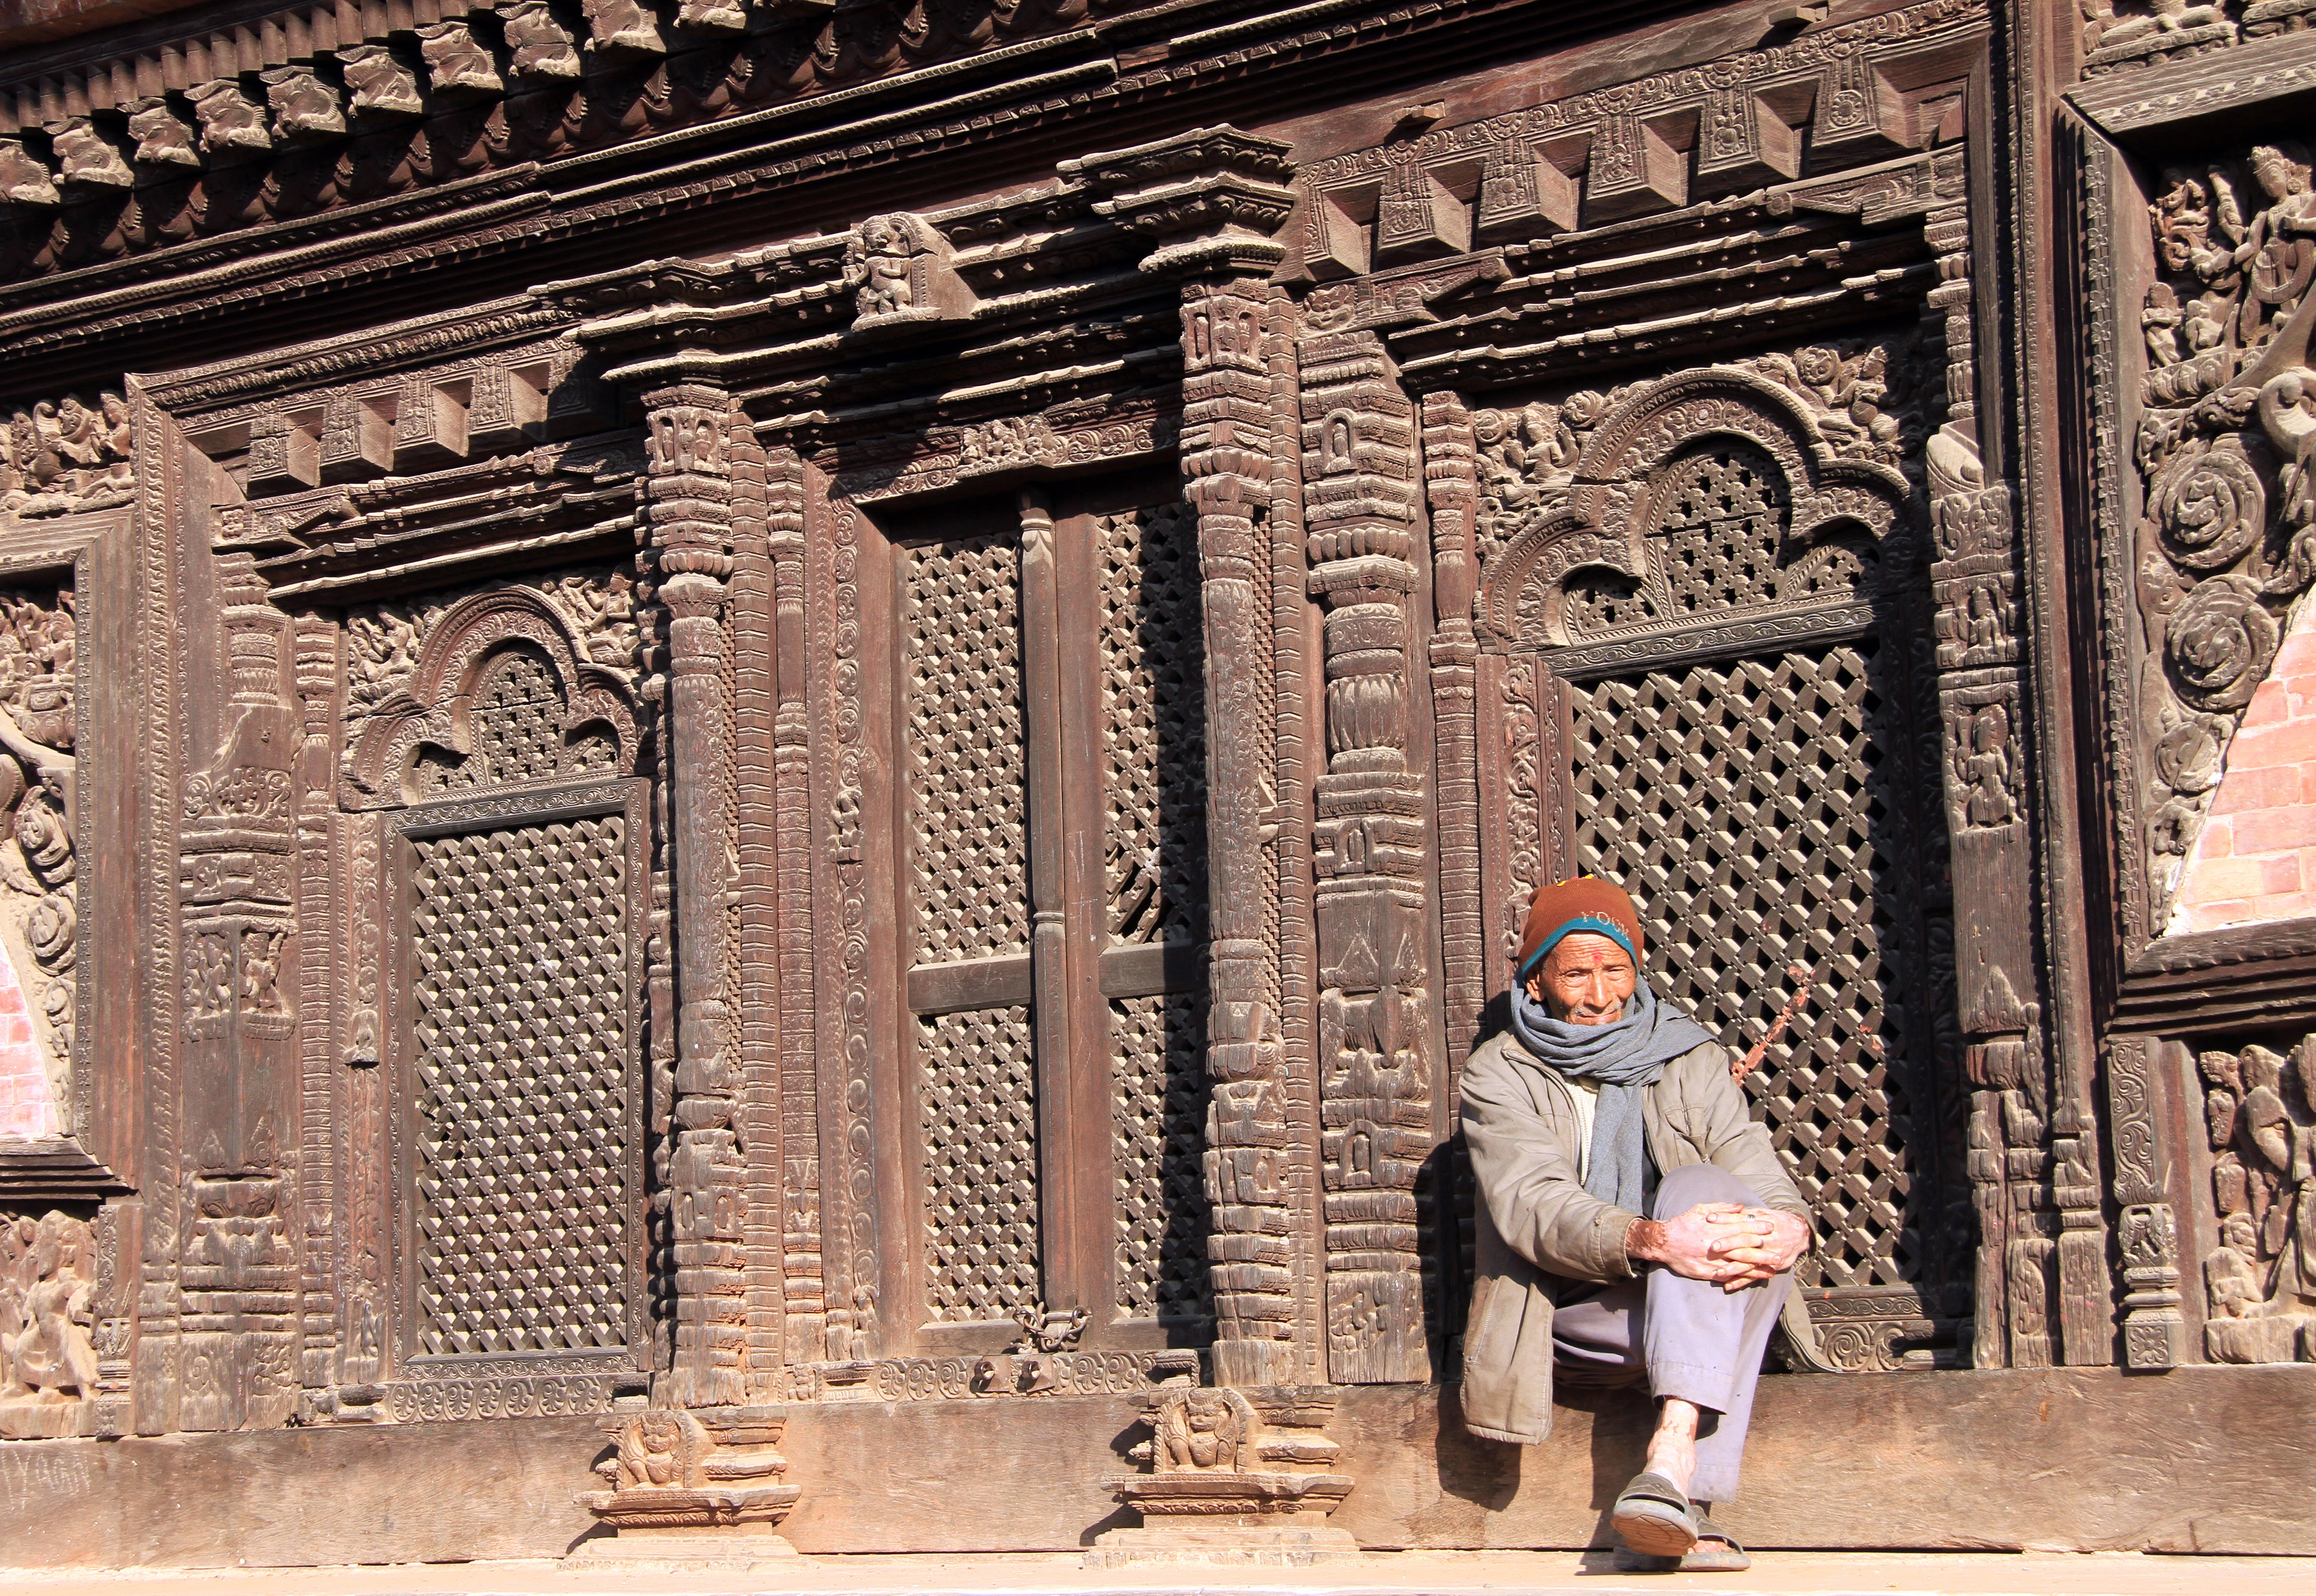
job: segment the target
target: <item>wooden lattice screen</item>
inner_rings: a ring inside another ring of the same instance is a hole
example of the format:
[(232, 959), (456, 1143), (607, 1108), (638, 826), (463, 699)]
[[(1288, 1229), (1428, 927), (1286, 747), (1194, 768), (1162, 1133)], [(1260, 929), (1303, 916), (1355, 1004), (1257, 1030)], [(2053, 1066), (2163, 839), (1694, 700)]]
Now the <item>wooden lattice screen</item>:
[[(895, 548), (901, 818), (914, 1067), (909, 1111), (918, 1161), (920, 1314), (927, 1326), (987, 1324), (1038, 1306), (1088, 1308), (1096, 1323), (1209, 1319), (1203, 1172), (1206, 998), (1198, 951), (1206, 933), (1202, 629), (1194, 523), (1171, 504), (1060, 515), (1030, 527), (951, 533)], [(1100, 851), (1063, 846), (1064, 836), (1100, 837)], [(1063, 602), (1068, 584), (1092, 603)]]
[[(1649, 971), (1661, 993), (1741, 1052), (1757, 1039), (1791, 985), (1789, 965), (1815, 971), (1813, 1000), (1795, 1032), (1746, 1083), (1813, 1211), (1816, 1244), (1795, 1271), (1830, 1356), (1852, 1367), (1886, 1367), (1950, 1333), (1956, 1269), (1945, 1233), (1958, 1180), (1952, 1092), (1941, 1089), (1934, 1015), (1953, 1000), (1928, 952), (1946, 876), (1935, 765), (1923, 769), (1907, 633), (1918, 611), (1883, 593), (1873, 630), (1843, 619), (1883, 584), (1878, 549), (1863, 539), (1838, 537), (1796, 551), (1786, 536), (1790, 505), (1781, 474), (1767, 458), (1741, 445), (1694, 450), (1669, 465), (1642, 578), (1601, 577), (1568, 588), (1570, 629), (1584, 638), (1622, 635), (1625, 663), (1606, 673), (1570, 670), (1575, 865), (1628, 887), (1647, 923)], [(1826, 604), (1820, 637), (1780, 647), (1709, 629), (1748, 610), (1782, 612), (1775, 635), (1808, 638), (1811, 605)]]

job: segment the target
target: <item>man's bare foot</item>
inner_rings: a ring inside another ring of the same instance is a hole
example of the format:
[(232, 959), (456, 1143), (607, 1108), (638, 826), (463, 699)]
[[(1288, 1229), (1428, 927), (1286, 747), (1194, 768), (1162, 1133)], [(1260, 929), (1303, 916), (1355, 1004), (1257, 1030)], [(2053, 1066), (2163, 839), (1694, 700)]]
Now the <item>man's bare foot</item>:
[(1686, 1496), (1696, 1466), (1696, 1445), (1701, 1411), (1694, 1404), (1680, 1398), (1668, 1397), (1661, 1402), (1658, 1424), (1647, 1449), (1645, 1468), (1672, 1482)]

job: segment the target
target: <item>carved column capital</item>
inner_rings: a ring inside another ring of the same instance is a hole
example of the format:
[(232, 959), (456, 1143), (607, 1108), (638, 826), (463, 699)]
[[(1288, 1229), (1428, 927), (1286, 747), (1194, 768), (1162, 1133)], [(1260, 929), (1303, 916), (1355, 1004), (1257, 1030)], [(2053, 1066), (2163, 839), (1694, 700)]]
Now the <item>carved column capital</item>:
[(1059, 164), (1064, 181), (1083, 183), (1097, 194), (1093, 210), (1124, 229), (1155, 238), (1159, 247), (1139, 263), (1145, 272), (1184, 279), (1266, 278), (1285, 258), (1286, 247), (1274, 237), (1296, 204), (1287, 144), (1224, 125), (1193, 130), (1155, 142)]
[(646, 393), (647, 491), (652, 537), (662, 574), (670, 578), (662, 592), (673, 610), (681, 603), (709, 606), (703, 613), (713, 614), (731, 570), (731, 468), (725, 439), (732, 406), (728, 395), (708, 385), (682, 384)]

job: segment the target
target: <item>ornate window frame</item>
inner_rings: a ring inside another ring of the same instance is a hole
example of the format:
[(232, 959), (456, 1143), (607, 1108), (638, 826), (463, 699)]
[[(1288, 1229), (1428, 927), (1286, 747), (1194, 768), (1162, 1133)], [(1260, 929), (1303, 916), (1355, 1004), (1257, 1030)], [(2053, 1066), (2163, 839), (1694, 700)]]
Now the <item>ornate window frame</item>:
[(0, 1143), (0, 1199), (89, 1202), (130, 1190), (141, 1154), (142, 1049), (137, 925), (137, 797), (124, 776), (137, 734), (129, 616), (132, 512), (125, 507), (15, 524), (0, 532), (0, 585), (27, 578), (66, 578), (76, 593), (75, 753), (71, 824), (76, 861), (75, 1029), (62, 1135), (48, 1139)]
[[(2087, 354), (2075, 423), (2090, 466), (2069, 516), (2092, 532), (2068, 552), (2085, 639), (2087, 730), (2100, 753), (2086, 774), (2101, 823), (2087, 843), (2106, 923), (2096, 967), (2105, 1006), (2121, 1029), (2178, 1034), (2258, 1021), (2283, 1026), (2316, 1016), (2316, 916), (2163, 936), (2154, 923), (2159, 900), (2144, 841), (2160, 799), (2151, 790), (2154, 753), (2142, 729), (2147, 693), (2140, 676), (2151, 661), (2139, 618), (2137, 531), (2147, 511), (2148, 487), (2135, 464), (2133, 443), (2147, 409), (2140, 391), (2149, 363), (2140, 310), (2157, 273), (2145, 219), (2164, 159), (2184, 148), (2290, 137), (2278, 120), (2291, 103), (2316, 90), (2316, 36), (2300, 32), (2083, 85), (2067, 94), (2061, 144), (2072, 146), (2074, 248), (2061, 267), (2073, 273), (2077, 340)], [(2267, 373), (2249, 368), (2233, 379), (2240, 385)]]
[[(1505, 735), (1527, 745), (1512, 765), (1535, 767), (1536, 855), (1526, 861), (1538, 881), (1576, 871), (1575, 696), (1605, 679), (1637, 671), (1676, 673), (1716, 662), (1849, 643), (1915, 610), (1927, 646), (1933, 595), (1920, 501), (1928, 497), (1894, 466), (1839, 454), (1792, 395), (1750, 370), (1709, 365), (1673, 372), (1630, 395), (1602, 418), (1572, 463), (1572, 479), (1560, 502), (1530, 515), (1489, 563), (1478, 602), (1481, 637), (1506, 689)], [(1881, 555), (1875, 568), (1846, 593), (1773, 596), (1699, 619), (1669, 615), (1585, 636), (1568, 625), (1567, 586), (1582, 575), (1608, 573), (1646, 583), (1653, 574), (1649, 543), (1662, 522), (1664, 485), (1675, 462), (1719, 440), (1756, 450), (1784, 476), (1790, 502), (1785, 537), (1796, 551), (1792, 572), (1847, 533), (1864, 535)], [(1793, 1297), (1784, 1321), (1793, 1351), (1814, 1369), (1856, 1371), (1900, 1368), (1896, 1343), (1935, 1332), (1929, 1279), (1920, 1283), (1849, 1285)], [(1938, 1092), (1958, 1091), (1960, 1060), (1931, 1046), (1915, 1064), (1919, 1083)], [(1923, 801), (1907, 824), (1942, 831), (1941, 847), (1952, 847), (1950, 809), (1942, 794)], [(1931, 704), (1936, 701), (1926, 659), (1911, 662), (1893, 644), (1891, 662)], [(1931, 1156), (1947, 1200), (1965, 1188), (1964, 1171)], [(1909, 1028), (1928, 1044), (1937, 1027), (1918, 1021)], [(1930, 1083), (1931, 1072), (1955, 1070), (1955, 1083)]]
[(572, 621), (527, 587), (511, 585), (473, 593), (453, 604), (434, 624), (411, 676), (375, 709), (349, 756), (340, 783), (340, 804), (350, 812), (404, 806), (410, 767), (422, 744), (432, 744), (465, 755), (475, 747), (469, 720), (473, 695), (487, 660), (509, 644), (529, 644), (545, 652), (567, 709), (560, 728), (566, 736), (589, 723), (607, 725), (617, 737), (619, 771), (633, 771), (639, 753), (638, 721), (619, 673), (592, 662)]

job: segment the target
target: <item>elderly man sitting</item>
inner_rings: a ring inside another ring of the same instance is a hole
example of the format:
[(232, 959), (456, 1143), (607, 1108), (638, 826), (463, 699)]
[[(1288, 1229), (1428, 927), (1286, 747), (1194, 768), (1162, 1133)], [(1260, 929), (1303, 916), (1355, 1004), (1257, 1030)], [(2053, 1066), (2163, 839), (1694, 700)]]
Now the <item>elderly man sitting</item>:
[(1479, 1193), (1477, 1279), (1466, 1331), (1462, 1401), (1467, 1428), (1488, 1439), (1534, 1445), (1550, 1432), (1554, 1375), (1586, 1386), (1647, 1381), (1660, 1410), (1643, 1470), (1625, 1487), (1613, 1511), (1622, 1570), (1742, 1570), (1750, 1560), (1705, 1509), (1733, 1498), (1757, 1372), (1790, 1287), (1789, 1271), (1809, 1244), (1807, 1209), (1734, 1080), (1728, 1054), (1694, 1021), (1662, 1005), (1640, 976), (1643, 936), (1630, 897), (1615, 885), (1588, 877), (1540, 887), (1532, 903), (1516, 968), (1510, 1027), (1473, 1051), (1462, 1076), (1462, 1119)]

